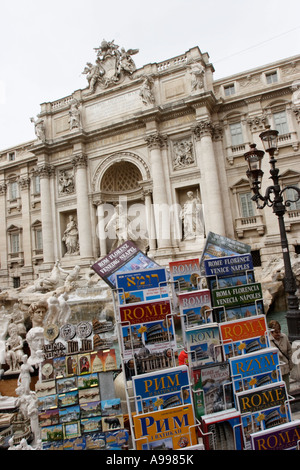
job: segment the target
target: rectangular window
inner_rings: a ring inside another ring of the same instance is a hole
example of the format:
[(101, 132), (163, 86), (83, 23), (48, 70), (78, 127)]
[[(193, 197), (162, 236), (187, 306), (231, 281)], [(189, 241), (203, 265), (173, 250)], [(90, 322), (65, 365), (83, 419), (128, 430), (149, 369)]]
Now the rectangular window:
[[(292, 202), (291, 201), (290, 206), (287, 206), (287, 210), (299, 210), (300, 208), (300, 199), (297, 200), (298, 196), (298, 194), (295, 190), (287, 188), (284, 192), (285, 196), (285, 200), (293, 201), (297, 201), (296, 202)], [(299, 190), (299, 184), (293, 184), (293, 186), (297, 187)]]
[(18, 194), (17, 190), (18, 192), (18, 187), (17, 182), (12, 182), (10, 185), (10, 200), (18, 199), (17, 198)]
[(225, 96), (230, 96), (234, 94), (235, 94), (235, 85), (233, 84), (225, 86), (224, 85), (224, 90)]
[(33, 181), (34, 187), (34, 194), (40, 194), (40, 179), (39, 175), (35, 176), (34, 177)]
[(241, 216), (244, 217), (250, 217), (254, 216), (254, 207), (252, 199), (251, 201), (252, 193), (250, 192), (247, 193), (239, 194), (240, 200)]
[(11, 237), (11, 252), (14, 254), (19, 253), (19, 234), (12, 234)]
[(231, 142), (232, 146), (240, 145), (243, 144), (244, 139), (243, 138), (242, 128), (241, 123), (233, 123), (235, 124), (230, 124)]
[(20, 277), (13, 277), (13, 288), (19, 288), (20, 286)]
[(267, 84), (270, 84), (278, 82), (278, 78), (277, 71), (272, 71), (274, 72), (267, 73), (266, 76), (266, 80)]
[(287, 120), (287, 116), (285, 111), (281, 111), (283, 112), (274, 113), (274, 121), (276, 130), (278, 131), (280, 135), (286, 134), (289, 132)]
[(36, 248), (37, 250), (41, 250), (43, 249), (42, 234), (42, 230), (37, 230), (36, 233)]
[(10, 161), (14, 161), (15, 159), (15, 152), (10, 152), (8, 155), (8, 160)]

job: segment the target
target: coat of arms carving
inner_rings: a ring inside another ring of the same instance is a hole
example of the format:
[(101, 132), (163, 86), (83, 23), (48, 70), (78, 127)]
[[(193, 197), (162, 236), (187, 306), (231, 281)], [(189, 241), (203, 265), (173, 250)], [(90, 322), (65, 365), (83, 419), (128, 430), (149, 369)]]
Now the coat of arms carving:
[(87, 78), (89, 86), (89, 92), (94, 93), (98, 85), (107, 88), (120, 82), (127, 76), (133, 79), (133, 75), (136, 70), (135, 64), (132, 58), (133, 55), (139, 52), (139, 49), (128, 49), (127, 51), (123, 48), (121, 48), (112, 41), (107, 41), (103, 39), (99, 48), (94, 48), (97, 54), (95, 64), (88, 62), (82, 73), (87, 75)]

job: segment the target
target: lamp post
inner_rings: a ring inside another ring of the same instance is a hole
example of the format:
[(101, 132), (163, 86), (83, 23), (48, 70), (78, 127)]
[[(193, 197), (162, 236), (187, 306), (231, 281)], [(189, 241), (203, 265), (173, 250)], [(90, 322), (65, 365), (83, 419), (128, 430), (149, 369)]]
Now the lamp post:
[[(300, 200), (300, 189), (294, 186), (288, 186), (282, 189), (279, 184), (279, 170), (275, 166), (277, 161), (274, 156), (277, 146), (278, 131), (270, 129), (270, 126), (266, 126), (266, 130), (259, 135), (263, 143), (265, 151), (269, 154), (270, 158), (269, 162), (271, 167), (270, 173), (273, 184), (267, 188), (264, 196), (260, 193), (263, 174), (261, 167), (261, 163), (265, 152), (257, 149), (255, 144), (250, 144), (250, 151), (244, 154), (244, 156), (248, 164), (247, 176), (250, 182), (251, 188), (254, 194), (252, 198), (258, 209), (262, 209), (266, 206), (272, 207), (274, 212), (278, 218), (280, 237), (284, 263), (285, 275), (283, 282), (285, 291), (287, 294), (287, 307), (286, 318), (288, 327), (289, 339), (292, 343), (295, 340), (300, 340), (300, 320), (299, 299), (295, 294), (297, 289), (296, 282), (292, 269), (287, 237), (284, 220), (284, 215), (288, 206), (292, 203)], [(293, 189), (297, 197), (293, 201), (288, 199), (284, 200), (283, 193), (288, 189)]]

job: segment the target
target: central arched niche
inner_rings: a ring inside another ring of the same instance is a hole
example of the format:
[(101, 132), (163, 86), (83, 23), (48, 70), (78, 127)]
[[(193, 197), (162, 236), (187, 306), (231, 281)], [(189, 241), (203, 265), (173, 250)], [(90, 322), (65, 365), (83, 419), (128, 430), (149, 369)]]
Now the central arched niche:
[(115, 193), (124, 194), (141, 189), (139, 182), (143, 179), (140, 171), (138, 167), (133, 163), (124, 161), (120, 161), (115, 163), (107, 169), (102, 178), (101, 183), (101, 192), (108, 193), (106, 194), (113, 193), (115, 196)]
[[(106, 219), (113, 218), (113, 208), (120, 203), (127, 217), (128, 225), (128, 238), (134, 241), (143, 251), (147, 250), (148, 244), (148, 230), (146, 224), (146, 210), (142, 185), (143, 176), (138, 166), (131, 162), (122, 159), (111, 164), (104, 172), (100, 181), (100, 188), (101, 194), (107, 205), (111, 206), (106, 214)], [(116, 248), (114, 239), (107, 238), (107, 246), (108, 250)]]

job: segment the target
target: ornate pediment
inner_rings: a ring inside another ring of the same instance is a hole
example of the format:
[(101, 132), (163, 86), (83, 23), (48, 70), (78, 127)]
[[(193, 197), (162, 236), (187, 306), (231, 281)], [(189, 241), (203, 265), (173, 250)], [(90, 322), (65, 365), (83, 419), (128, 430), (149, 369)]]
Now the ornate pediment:
[(99, 48), (94, 48), (97, 54), (95, 64), (87, 62), (86, 66), (82, 73), (87, 75), (87, 79), (89, 84), (89, 93), (95, 93), (97, 86), (101, 86), (103, 88), (107, 88), (119, 83), (126, 77), (132, 78), (133, 75), (136, 70), (135, 64), (132, 58), (133, 55), (139, 52), (139, 49), (128, 49), (127, 51), (115, 44), (113, 40), (109, 42), (103, 39)]

